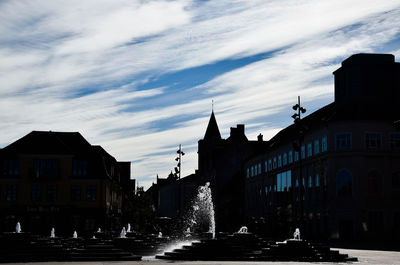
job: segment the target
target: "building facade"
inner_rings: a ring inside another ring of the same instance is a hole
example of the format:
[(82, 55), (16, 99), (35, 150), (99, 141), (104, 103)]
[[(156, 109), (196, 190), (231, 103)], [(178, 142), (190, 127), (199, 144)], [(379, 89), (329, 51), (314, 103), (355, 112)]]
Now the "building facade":
[(244, 164), (246, 184), (245, 190), (246, 220), (260, 233), (273, 236), (289, 236), (297, 226), (307, 238), (325, 238), (347, 240), (396, 240), (400, 235), (400, 132), (398, 128), (400, 97), (400, 64), (395, 62), (393, 55), (381, 54), (356, 54), (343, 61), (341, 68), (334, 72), (335, 80), (335, 101), (282, 130), (268, 142), (268, 146), (262, 153), (251, 158)]
[(266, 143), (261, 136), (255, 141), (248, 140), (245, 134), (245, 125), (239, 124), (235, 127), (230, 128), (230, 134), (227, 139), (223, 139), (220, 134), (214, 113), (212, 111), (204, 138), (198, 141), (198, 175), (197, 179), (198, 185), (203, 185), (209, 181), (214, 203), (216, 227), (217, 231), (232, 232), (236, 232), (244, 223), (244, 190), (243, 165), (246, 160), (260, 150)]
[(71, 235), (75, 229), (80, 234), (91, 233), (99, 227), (105, 230), (119, 229), (127, 217), (129, 210), (129, 193), (134, 190), (134, 180), (130, 180), (130, 162), (118, 162), (100, 146), (90, 145), (79, 133), (34, 131), (0, 150), (0, 163), (1, 167), (0, 178), (0, 226), (2, 231), (14, 231), (16, 222), (20, 222), (24, 230), (34, 233), (48, 234), (51, 228), (55, 227), (57, 234)]

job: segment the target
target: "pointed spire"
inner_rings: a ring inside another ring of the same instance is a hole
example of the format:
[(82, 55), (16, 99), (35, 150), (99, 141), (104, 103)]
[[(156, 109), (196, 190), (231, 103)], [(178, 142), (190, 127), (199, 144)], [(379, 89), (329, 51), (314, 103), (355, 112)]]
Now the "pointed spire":
[(204, 140), (208, 140), (215, 139), (220, 140), (221, 138), (220, 132), (215, 118), (214, 112), (212, 111), (208, 125), (206, 131), (204, 138)]

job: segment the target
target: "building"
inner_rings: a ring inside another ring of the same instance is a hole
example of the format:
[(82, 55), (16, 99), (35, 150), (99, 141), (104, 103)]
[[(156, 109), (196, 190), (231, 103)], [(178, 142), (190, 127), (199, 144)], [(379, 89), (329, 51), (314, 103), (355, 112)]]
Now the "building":
[(214, 113), (212, 111), (204, 138), (198, 141), (198, 169), (195, 173), (180, 179), (176, 178), (172, 172), (167, 179), (157, 178), (157, 183), (152, 185), (147, 192), (153, 197), (153, 203), (159, 217), (167, 217), (184, 222), (187, 214), (199, 186), (202, 186), (209, 182), (213, 198), (217, 231), (232, 232), (236, 232), (244, 223), (244, 190), (243, 163), (257, 151), (267, 143), (259, 136), (257, 141), (249, 141), (245, 134), (245, 126), (240, 124), (230, 129), (230, 136), (226, 139), (222, 139)]
[(197, 181), (198, 185), (203, 185), (209, 181), (214, 203), (216, 227), (217, 231), (232, 232), (236, 232), (244, 223), (244, 189), (243, 166), (245, 161), (253, 155), (266, 144), (260, 135), (256, 141), (249, 141), (245, 134), (245, 126), (239, 123), (236, 127), (230, 128), (230, 136), (226, 139), (222, 139), (215, 117), (214, 112), (212, 112), (210, 118), (205, 134), (204, 138), (198, 141), (198, 174)]
[(392, 54), (356, 54), (343, 61), (341, 67), (333, 73), (335, 78), (335, 101), (282, 130), (269, 141), (267, 147), (260, 153), (248, 160), (244, 163), (246, 215), (247, 221), (254, 229), (266, 235), (286, 237), (294, 232), (294, 228), (300, 227), (301, 233), (307, 238), (325, 238), (345, 240), (390, 240), (398, 239), (400, 234), (400, 132), (396, 123), (400, 118), (400, 63), (396, 63)]
[(13, 231), (17, 222), (21, 223), (24, 230), (36, 233), (48, 234), (51, 228), (55, 227), (58, 235), (71, 235), (75, 229), (80, 234), (91, 233), (99, 227), (103, 230), (119, 229), (129, 216), (129, 197), (134, 190), (135, 183), (130, 178), (130, 162), (119, 162), (101, 147), (89, 144), (79, 132), (71, 132), (34, 131), (0, 150), (0, 163), (1, 167), (0, 178), (0, 226), (2, 231)]

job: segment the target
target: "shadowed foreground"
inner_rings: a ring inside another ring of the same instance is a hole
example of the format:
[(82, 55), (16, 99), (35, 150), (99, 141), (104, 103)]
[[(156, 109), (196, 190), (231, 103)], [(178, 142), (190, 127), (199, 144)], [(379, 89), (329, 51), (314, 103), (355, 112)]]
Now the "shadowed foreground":
[[(284, 264), (293, 265), (316, 264), (340, 264), (338, 263), (331, 262), (326, 263), (297, 262), (270, 262), (236, 261), (180, 261), (176, 262), (168, 261), (156, 260), (152, 257), (143, 257), (143, 261), (131, 261), (127, 262), (123, 261), (113, 262), (45, 262), (33, 263), (31, 264), (40, 265), (40, 264), (47, 265), (51, 265), (72, 264), (76, 265), (81, 264), (85, 265), (110, 264), (118, 264), (122, 265), (124, 264), (128, 265), (143, 264), (150, 265), (154, 264), (158, 265), (167, 264), (177, 264), (210, 265), (245, 264), (253, 264), (266, 265), (270, 264), (277, 265)], [(353, 264), (383, 265), (390, 264), (400, 264), (400, 252), (392, 251), (377, 251), (365, 250), (343, 249), (338, 249), (341, 253), (345, 253), (351, 256), (357, 256), (359, 261)], [(8, 263), (11, 264), (27, 264), (25, 263)]]

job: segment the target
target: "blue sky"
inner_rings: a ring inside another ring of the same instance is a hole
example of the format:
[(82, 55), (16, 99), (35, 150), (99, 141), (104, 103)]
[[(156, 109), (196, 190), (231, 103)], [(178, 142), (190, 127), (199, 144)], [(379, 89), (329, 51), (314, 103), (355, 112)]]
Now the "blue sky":
[(223, 137), (228, 137), (230, 127), (245, 123), (247, 137), (254, 140), (260, 132), (266, 140), (291, 123), (292, 106), (300, 95), (309, 113), (333, 101), (333, 71), (340, 67), (340, 62), (353, 54), (362, 52), (391, 53), (400, 58), (400, 1), (347, 0), (343, 1), (317, 0), (189, 1), (81, 0), (60, 1), (0, 1), (0, 149), (33, 130), (78, 131), (92, 144), (101, 145), (119, 161), (132, 161), (132, 177), (147, 189), (158, 173), (163, 178), (175, 167), (175, 151), (180, 143), (186, 154), (183, 158), (183, 175), (193, 173), (197, 166), (197, 141), (204, 137), (213, 99), (216, 117)]

